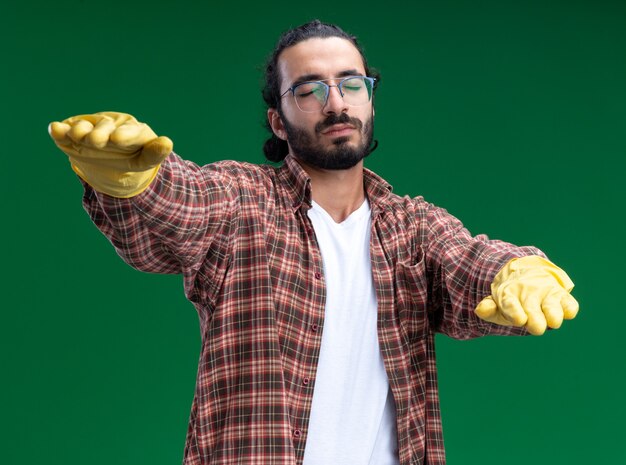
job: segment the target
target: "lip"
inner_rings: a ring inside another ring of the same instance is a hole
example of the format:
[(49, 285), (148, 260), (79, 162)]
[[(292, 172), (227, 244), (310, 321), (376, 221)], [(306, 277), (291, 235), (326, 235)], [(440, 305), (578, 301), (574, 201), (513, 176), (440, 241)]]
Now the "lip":
[(335, 137), (349, 135), (355, 130), (354, 126), (346, 124), (337, 124), (333, 125), (321, 132), (323, 135)]

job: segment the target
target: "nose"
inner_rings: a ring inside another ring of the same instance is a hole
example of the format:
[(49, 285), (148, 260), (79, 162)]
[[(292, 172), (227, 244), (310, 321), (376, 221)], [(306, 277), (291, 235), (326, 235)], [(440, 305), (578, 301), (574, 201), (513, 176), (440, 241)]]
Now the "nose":
[(332, 85), (334, 86), (330, 86), (329, 91), (328, 97), (325, 105), (323, 109), (324, 114), (338, 114), (346, 112), (348, 108), (341, 94), (337, 85)]

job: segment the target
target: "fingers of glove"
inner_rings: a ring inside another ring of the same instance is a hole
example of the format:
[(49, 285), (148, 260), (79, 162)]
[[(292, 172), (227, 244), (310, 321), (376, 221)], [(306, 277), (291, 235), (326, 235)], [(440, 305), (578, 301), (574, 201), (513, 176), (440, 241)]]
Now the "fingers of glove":
[(106, 117), (110, 118), (114, 121), (116, 126), (119, 126), (123, 124), (128, 122), (132, 122), (137, 123), (137, 119), (133, 116), (129, 114), (125, 113), (108, 111), (99, 112), (94, 114), (94, 116), (99, 117)]
[(146, 144), (142, 150), (138, 158), (137, 163), (146, 168), (151, 168), (158, 165), (172, 152), (173, 146), (173, 142), (167, 137), (161, 136)]
[(109, 117), (105, 116), (97, 122), (92, 130), (85, 138), (85, 143), (97, 148), (104, 148), (108, 143), (111, 135), (116, 129), (115, 121)]
[(563, 318), (569, 320), (575, 318), (579, 310), (579, 305), (576, 299), (568, 293), (564, 294), (561, 299), (561, 305), (563, 309)]
[(481, 301), (476, 307), (475, 312), (479, 318), (491, 323), (504, 326), (511, 326), (511, 322), (503, 316), (499, 309), (497, 305), (491, 296), (488, 296)]
[(110, 141), (117, 147), (126, 151), (136, 151), (152, 140), (157, 138), (156, 134), (145, 124), (129, 121), (119, 126), (110, 136)]
[(106, 118), (112, 119), (117, 127), (127, 122), (138, 122), (132, 115), (116, 112), (100, 112), (96, 113), (76, 115), (63, 120), (63, 123), (73, 125), (77, 122), (83, 120), (88, 121), (95, 126), (101, 119)]
[(67, 137), (67, 132), (72, 128), (69, 124), (58, 122), (53, 122), (49, 124), (48, 129), (49, 134), (56, 144), (66, 145), (70, 144), (70, 141)]
[(551, 293), (545, 297), (541, 304), (541, 307), (546, 320), (547, 326), (554, 329), (559, 328), (562, 324), (564, 316), (564, 310), (561, 303), (563, 295), (568, 293), (561, 291), (557, 291)]
[(116, 112), (101, 112), (99, 113), (78, 115), (66, 119), (61, 123), (52, 123), (51, 128), (51, 135), (59, 143), (66, 145), (77, 143), (83, 146), (89, 146), (97, 148), (104, 148), (110, 139), (110, 136), (116, 128), (125, 125), (142, 125), (132, 115)]
[(527, 316), (527, 321), (525, 325), (528, 332), (534, 335), (541, 335), (546, 331), (547, 325), (547, 321), (542, 308), (539, 298), (534, 296), (531, 296), (523, 300), (522, 306)]
[(475, 312), (480, 318), (488, 321), (496, 315), (497, 311), (497, 306), (495, 302), (491, 296), (487, 296), (476, 306)]
[(91, 132), (94, 127), (92, 123), (86, 120), (82, 119), (77, 121), (73, 124), (71, 124), (71, 128), (67, 131), (66, 136), (72, 141), (77, 143), (81, 142), (86, 135)]

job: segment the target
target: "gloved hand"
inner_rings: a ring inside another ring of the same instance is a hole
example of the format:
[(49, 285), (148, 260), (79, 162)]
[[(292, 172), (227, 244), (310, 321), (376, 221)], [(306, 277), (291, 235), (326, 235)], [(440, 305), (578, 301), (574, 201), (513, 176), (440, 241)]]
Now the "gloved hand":
[(134, 117), (128, 114), (115, 112), (101, 112), (96, 114), (74, 116), (61, 122), (50, 123), (48, 130), (55, 143), (69, 158), (73, 170), (86, 182), (96, 190), (114, 197), (125, 198), (133, 197), (145, 190), (156, 176), (161, 163), (173, 149), (173, 142), (168, 137), (158, 137), (146, 124), (138, 122)]
[(499, 271), (491, 285), (492, 294), (481, 301), (475, 309), (475, 313), (481, 318), (489, 322), (509, 326), (525, 326), (529, 333), (536, 335), (544, 334), (546, 327), (559, 328), (564, 319), (574, 319), (579, 309), (578, 303), (569, 293), (575, 285), (563, 270), (544, 258), (537, 256), (529, 256), (511, 260)]

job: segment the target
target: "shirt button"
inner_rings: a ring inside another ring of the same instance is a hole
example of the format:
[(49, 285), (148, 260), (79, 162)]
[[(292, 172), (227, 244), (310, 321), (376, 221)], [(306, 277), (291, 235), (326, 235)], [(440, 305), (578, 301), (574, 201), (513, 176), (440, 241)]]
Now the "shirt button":
[(302, 384), (304, 385), (308, 385), (310, 380), (308, 377), (306, 377), (302, 379)]
[(313, 324), (311, 325), (311, 329), (313, 332), (317, 332), (318, 330), (318, 326), (317, 324)]
[(320, 272), (316, 272), (315, 274), (315, 278), (317, 279), (321, 279), (322, 275)]
[(302, 434), (301, 430), (300, 429), (296, 429), (293, 431), (293, 435), (295, 438), (299, 438)]

